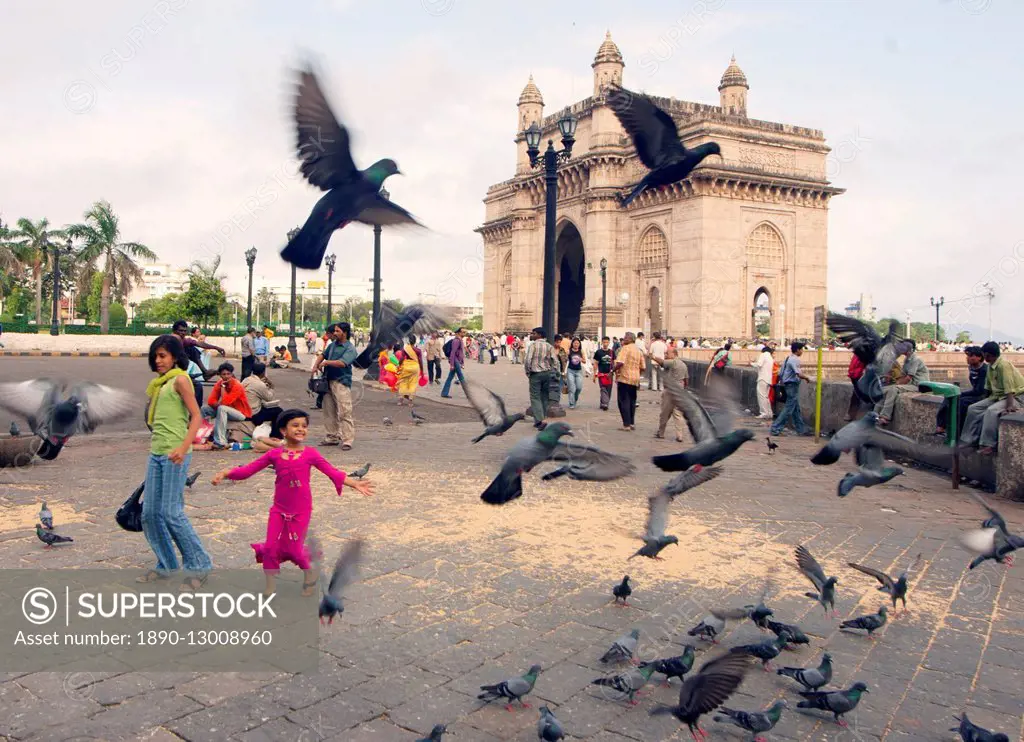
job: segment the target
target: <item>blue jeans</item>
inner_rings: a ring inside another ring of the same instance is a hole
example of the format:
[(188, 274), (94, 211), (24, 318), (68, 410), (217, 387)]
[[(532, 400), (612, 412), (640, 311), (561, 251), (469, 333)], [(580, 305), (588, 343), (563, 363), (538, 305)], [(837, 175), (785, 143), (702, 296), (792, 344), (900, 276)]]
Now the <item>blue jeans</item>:
[(224, 404), (220, 404), (215, 408), (205, 404), (201, 408), (201, 412), (204, 418), (214, 420), (214, 427), (212, 438), (215, 444), (223, 447), (227, 445), (227, 429), (229, 421), (243, 421), (246, 419), (245, 415), (241, 412)]
[(797, 433), (802, 434), (810, 431), (803, 418), (799, 402), (800, 381), (784, 383), (786, 398), (783, 410), (779, 413), (773, 422), (770, 431), (772, 435), (779, 435), (784, 427), (787, 421), (791, 421)]
[(165, 574), (179, 568), (175, 545), (181, 553), (185, 571), (194, 574), (204, 574), (212, 570), (212, 562), (193, 527), (184, 512), (184, 489), (192, 454), (187, 454), (181, 464), (173, 464), (166, 455), (150, 454), (143, 497), (142, 522), (144, 535), (157, 558), (156, 571)]
[(460, 383), (464, 384), (465, 380), (462, 371), (461, 364), (451, 364), (450, 369), (442, 389), (441, 396), (449, 396), (453, 378), (457, 376)]
[(568, 390), (568, 407), (575, 408), (582, 391), (583, 385), (583, 373), (582, 369), (567, 369), (566, 374), (566, 378)]

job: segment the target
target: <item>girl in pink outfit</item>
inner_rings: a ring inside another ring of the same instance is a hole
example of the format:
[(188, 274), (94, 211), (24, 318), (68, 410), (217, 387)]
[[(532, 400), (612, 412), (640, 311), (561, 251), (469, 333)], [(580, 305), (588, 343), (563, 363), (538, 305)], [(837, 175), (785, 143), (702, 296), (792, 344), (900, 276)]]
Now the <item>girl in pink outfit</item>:
[(272, 465), (276, 474), (274, 501), (269, 512), (265, 542), (250, 544), (255, 551), (256, 563), (262, 563), (266, 579), (266, 595), (273, 593), (281, 562), (290, 561), (304, 571), (303, 596), (312, 596), (318, 577), (305, 547), (306, 536), (312, 509), (312, 496), (310, 486), (311, 467), (315, 467), (332, 480), (340, 497), (343, 486), (348, 486), (366, 495), (372, 494), (372, 486), (369, 481), (349, 481), (344, 472), (335, 468), (314, 448), (305, 448), (303, 443), (308, 433), (309, 417), (303, 410), (291, 409), (281, 413), (276, 424), (284, 436), (284, 444), (279, 448), (272, 449), (246, 465), (223, 470), (213, 477), (212, 484), (217, 485), (224, 479), (243, 480)]

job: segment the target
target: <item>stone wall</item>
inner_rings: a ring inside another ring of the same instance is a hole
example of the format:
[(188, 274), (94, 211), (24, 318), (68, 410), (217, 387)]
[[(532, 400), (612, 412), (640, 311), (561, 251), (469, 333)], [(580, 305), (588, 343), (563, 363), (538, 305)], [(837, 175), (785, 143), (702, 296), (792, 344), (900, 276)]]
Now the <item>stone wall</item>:
[[(959, 464), (961, 476), (977, 481), (995, 489), (999, 496), (1024, 501), (1024, 414), (1019, 413), (1002, 417), (999, 429), (998, 455), (986, 457), (971, 451), (961, 453)], [(925, 394), (902, 394), (898, 397), (891, 430), (918, 441), (934, 444), (938, 440), (934, 435), (936, 413), (941, 402), (941, 397)], [(821, 434), (826, 436), (844, 425), (852, 388), (850, 382), (825, 380), (822, 385)], [(740, 407), (757, 411), (756, 372), (751, 368), (731, 367), (726, 370), (727, 377), (740, 389)], [(813, 428), (815, 405), (815, 385), (801, 383), (800, 400), (801, 410), (808, 425)], [(693, 388), (702, 388), (708, 362), (686, 359)], [(814, 369), (805, 366), (807, 375), (813, 377)]]
[[(64, 335), (52, 336), (48, 334), (12, 333), (5, 333), (0, 338), (0, 342), (6, 347), (2, 350), (19, 351), (66, 352), (88, 353), (93, 352), (118, 352), (122, 353), (147, 352), (156, 335)], [(224, 348), (228, 355), (237, 355), (239, 348), (239, 338), (208, 336), (206, 342)], [(298, 339), (300, 354), (305, 350), (305, 343)], [(287, 336), (283, 336), (283, 343), (287, 344)]]

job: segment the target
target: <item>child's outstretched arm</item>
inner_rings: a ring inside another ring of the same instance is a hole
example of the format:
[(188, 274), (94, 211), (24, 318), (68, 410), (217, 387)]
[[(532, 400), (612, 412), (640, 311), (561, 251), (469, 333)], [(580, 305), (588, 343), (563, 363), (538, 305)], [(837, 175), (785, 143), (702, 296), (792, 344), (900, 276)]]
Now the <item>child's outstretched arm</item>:
[(215, 486), (226, 478), (233, 480), (244, 480), (272, 464), (272, 455), (278, 449), (274, 449), (268, 451), (258, 458), (251, 461), (245, 465), (232, 468), (227, 468), (216, 474), (211, 480), (211, 484)]
[(353, 482), (347, 478), (346, 473), (336, 468), (322, 456), (318, 450), (314, 449), (306, 449), (314, 452), (313, 453), (312, 465), (331, 479), (335, 486), (338, 494), (341, 495), (343, 486), (349, 486), (365, 494), (371, 494), (370, 488), (363, 486), (356, 486), (364, 484), (360, 482)]

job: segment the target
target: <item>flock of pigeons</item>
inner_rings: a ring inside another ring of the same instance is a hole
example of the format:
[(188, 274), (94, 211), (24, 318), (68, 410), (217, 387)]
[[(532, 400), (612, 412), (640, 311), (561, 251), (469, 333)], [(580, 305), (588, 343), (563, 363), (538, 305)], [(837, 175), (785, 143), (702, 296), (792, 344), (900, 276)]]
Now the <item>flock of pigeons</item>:
[[(768, 670), (784, 647), (810, 642), (800, 627), (772, 620), (773, 611), (764, 604), (767, 588), (756, 605), (712, 611), (688, 634), (716, 643), (728, 620), (749, 619), (776, 638), (732, 648), (691, 675), (695, 649), (689, 645), (682, 655), (638, 663), (639, 630), (618, 638), (600, 660), (605, 663), (631, 661), (637, 667), (592, 681), (635, 703), (635, 696), (655, 672), (682, 680), (678, 705), (653, 709), (652, 715), (671, 714), (688, 727), (695, 740), (706, 736), (699, 718), (718, 709), (714, 719), (760, 735), (774, 728), (788, 704), (781, 699), (762, 711), (740, 711), (722, 705), (742, 683), (754, 657)], [(309, 183), (326, 192), (282, 252), (283, 259), (303, 269), (319, 269), (332, 233), (353, 221), (373, 225), (420, 225), (410, 213), (380, 194), (385, 179), (400, 172), (394, 160), (383, 159), (360, 171), (351, 156), (349, 133), (330, 109), (315, 74), (308, 68), (299, 72), (293, 111), (302, 173)], [(658, 559), (660, 551), (679, 540), (667, 532), (670, 506), (677, 496), (715, 478), (724, 471), (717, 465), (755, 437), (753, 430), (737, 427), (738, 402), (724, 385), (711, 385), (701, 394), (665, 378), (666, 391), (685, 418), (695, 445), (682, 452), (653, 457), (654, 466), (676, 475), (650, 497), (643, 545), (632, 555)], [(39, 457), (52, 460), (72, 435), (92, 432), (98, 425), (124, 417), (135, 408), (135, 399), (125, 392), (85, 381), (68, 388), (59, 381), (43, 379), (0, 384), (0, 406), (26, 421), (40, 441)], [(480, 497), (489, 504), (502, 505), (522, 496), (522, 476), (548, 460), (560, 464), (541, 478), (547, 480), (565, 476), (584, 481), (612, 481), (633, 474), (637, 467), (627, 458), (583, 443), (561, 441), (574, 435), (569, 425), (557, 421), (512, 446), (498, 474)], [(646, 97), (612, 85), (607, 100), (649, 171), (621, 202), (625, 208), (644, 191), (681, 182), (707, 156), (721, 152), (714, 141), (688, 150), (680, 140), (674, 119)], [(844, 453), (853, 452), (857, 468), (838, 482), (838, 495), (845, 498), (854, 488), (878, 485), (902, 473), (899, 467), (885, 465), (886, 456), (905, 456), (942, 465), (951, 454), (948, 449), (923, 445), (877, 427), (878, 416), (870, 412), (839, 430), (811, 460), (815, 465), (834, 465)], [(882, 398), (882, 381), (907, 347), (891, 330), (885, 338), (857, 319), (830, 314), (827, 323), (867, 367), (854, 389), (864, 403), (874, 404)], [(822, 690), (832, 678), (832, 657), (826, 653), (818, 667), (776, 669), (802, 686), (798, 707), (831, 712), (837, 723), (858, 704), (868, 686), (858, 681), (845, 690)], [(353, 366), (366, 369), (380, 351), (416, 332), (431, 332), (447, 325), (447, 317), (432, 307), (414, 304), (398, 314), (385, 306), (368, 344)], [(1024, 545), (1024, 538), (1010, 532), (1004, 519), (978, 497), (989, 514), (981, 529), (964, 534), (962, 544), (976, 554), (971, 569), (988, 560), (1012, 565), (1012, 552)], [(356, 538), (339, 555), (318, 607), (321, 623), (330, 623), (343, 612), (342, 593), (355, 577), (365, 543)], [(502, 397), (469, 379), (462, 387), (485, 427), (473, 444), (489, 436), (501, 436), (526, 416), (509, 413)], [(796, 548), (796, 566), (815, 588), (807, 595), (835, 614), (836, 577), (828, 574), (804, 546)], [(519, 702), (532, 691), (542, 668), (535, 664), (524, 675), (481, 687), (480, 700)], [(895, 579), (871, 567), (850, 563), (850, 567), (876, 579), (895, 607), (900, 600), (905, 611), (909, 576), (920, 559)], [(966, 742), (1001, 742), (1009, 738), (975, 726), (964, 713), (956, 730)], [(537, 737), (548, 742), (564, 739), (562, 725), (547, 706), (540, 708)], [(883, 604), (877, 613), (843, 621), (840, 628), (866, 631), (868, 636), (887, 622), (888, 610)], [(52, 515), (44, 502), (36, 535), (47, 545), (72, 541), (53, 532)], [(628, 575), (613, 590), (615, 601), (627, 606), (632, 589)], [(310, 535), (310, 549), (317, 563), (324, 555), (316, 536)], [(439, 742), (446, 728), (438, 724), (422, 742)], [(412, 409), (413, 423), (426, 421)]]

